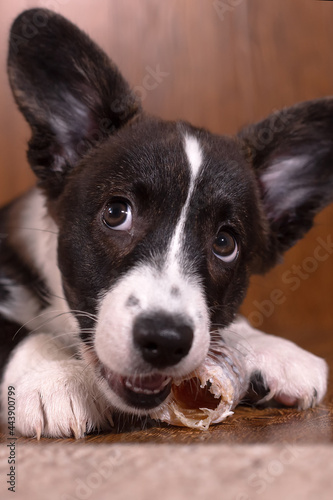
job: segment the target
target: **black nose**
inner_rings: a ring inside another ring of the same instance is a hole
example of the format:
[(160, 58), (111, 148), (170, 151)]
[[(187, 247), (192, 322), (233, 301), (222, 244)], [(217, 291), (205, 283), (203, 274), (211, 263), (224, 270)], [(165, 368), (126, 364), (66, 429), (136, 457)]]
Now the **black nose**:
[(188, 353), (191, 347), (193, 340), (193, 328), (180, 316), (171, 316), (164, 313), (157, 313), (149, 315), (142, 315), (137, 318), (133, 327), (134, 344), (139, 349), (144, 360), (151, 365), (159, 369), (175, 365), (183, 359)]

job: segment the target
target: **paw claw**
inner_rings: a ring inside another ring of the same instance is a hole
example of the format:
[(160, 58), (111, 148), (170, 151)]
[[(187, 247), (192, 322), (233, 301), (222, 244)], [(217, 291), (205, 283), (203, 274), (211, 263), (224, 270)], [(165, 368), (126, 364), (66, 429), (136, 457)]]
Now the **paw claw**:
[(36, 437), (37, 441), (40, 441), (42, 433), (42, 426), (41, 424), (37, 426), (35, 430), (36, 430)]
[(258, 401), (256, 403), (257, 405), (261, 405), (273, 399), (275, 395), (275, 391), (271, 390), (269, 390), (269, 392), (262, 398)]
[(86, 422), (82, 422), (81, 426), (81, 430), (80, 432), (81, 434), (80, 436), (82, 439), (85, 435), (87, 431), (87, 426)]
[(75, 424), (70, 426), (70, 428), (75, 439), (77, 440), (83, 438), (85, 434), (86, 430), (86, 424), (85, 422), (80, 424), (76, 423)]

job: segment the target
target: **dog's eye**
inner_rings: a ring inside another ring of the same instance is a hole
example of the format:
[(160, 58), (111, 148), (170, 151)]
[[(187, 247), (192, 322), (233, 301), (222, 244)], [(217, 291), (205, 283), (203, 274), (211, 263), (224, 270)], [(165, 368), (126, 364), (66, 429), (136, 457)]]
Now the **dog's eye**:
[(118, 199), (110, 202), (105, 208), (103, 214), (103, 221), (105, 225), (109, 228), (116, 230), (120, 230), (125, 231), (130, 229), (132, 225), (132, 212), (130, 204), (127, 200), (123, 199)]
[(235, 237), (226, 231), (220, 231), (217, 236), (213, 244), (213, 251), (214, 255), (223, 261), (227, 263), (231, 263), (235, 261), (238, 255), (238, 246)]

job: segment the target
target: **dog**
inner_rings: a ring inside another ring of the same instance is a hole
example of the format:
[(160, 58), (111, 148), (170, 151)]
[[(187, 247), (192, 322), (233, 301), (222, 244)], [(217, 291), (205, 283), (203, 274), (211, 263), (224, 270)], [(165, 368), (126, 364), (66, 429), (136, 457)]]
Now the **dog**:
[(324, 98), (297, 104), (243, 129), (236, 137), (218, 136), (183, 121), (164, 121), (144, 113), (138, 100), (114, 64), (90, 38), (62, 16), (45, 9), (29, 9), (18, 16), (11, 27), (7, 70), (13, 95), (32, 132), (26, 155), (38, 181), (36, 187), (0, 210), (0, 319), (2, 379), (1, 386), (2, 421), (7, 421), (8, 387), (15, 395), (15, 429), (24, 436), (81, 437), (88, 432), (109, 428), (114, 412), (145, 416), (168, 401), (172, 379), (182, 377), (198, 368), (213, 347), (212, 338), (241, 352), (249, 383), (264, 389), (266, 399), (304, 410), (320, 402), (326, 393), (328, 368), (324, 360), (281, 338), (259, 332), (237, 314), (252, 274), (266, 272), (312, 227), (314, 215), (333, 200), (333, 98)]

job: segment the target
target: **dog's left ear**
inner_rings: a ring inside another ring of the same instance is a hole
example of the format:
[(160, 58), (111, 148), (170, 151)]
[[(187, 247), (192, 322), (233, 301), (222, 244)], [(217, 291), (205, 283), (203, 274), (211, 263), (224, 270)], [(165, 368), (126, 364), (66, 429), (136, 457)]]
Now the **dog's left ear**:
[(333, 201), (333, 98), (325, 98), (302, 103), (273, 114), (263, 121), (245, 128), (238, 135), (245, 155), (253, 167), (258, 180), (259, 190), (263, 203), (264, 215), (268, 221), (269, 232), (268, 237), (269, 247), (258, 271), (264, 272), (277, 262), (282, 253), (288, 249), (312, 227), (314, 217), (320, 210)]
[(45, 188), (55, 193), (59, 192), (66, 175), (91, 146), (100, 144), (104, 139), (124, 125), (141, 110), (140, 105), (117, 68), (101, 49), (83, 32), (69, 21), (52, 11), (37, 8), (25, 11), (17, 17), (12, 26), (10, 34), (8, 62), (8, 73), (14, 96), (19, 107), (32, 129), (32, 136), (29, 143), (28, 158), (32, 168)]

